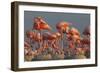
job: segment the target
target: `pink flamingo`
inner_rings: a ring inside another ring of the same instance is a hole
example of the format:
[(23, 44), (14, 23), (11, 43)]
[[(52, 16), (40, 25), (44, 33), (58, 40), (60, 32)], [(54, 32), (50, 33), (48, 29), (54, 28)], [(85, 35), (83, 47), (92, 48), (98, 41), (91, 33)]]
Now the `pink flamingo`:
[[(59, 48), (58, 46), (60, 45), (56, 43), (58, 43), (58, 39), (61, 37), (60, 33), (52, 33), (48, 32), (43, 35), (43, 39), (46, 45), (47, 43), (47, 46), (52, 48), (56, 51), (54, 52), (58, 52)], [(47, 48), (47, 47), (46, 46), (46, 48)]]
[(68, 32), (69, 28), (69, 23), (64, 21), (60, 22), (56, 25), (56, 27), (57, 29), (61, 35), (62, 47), (61, 47), (63, 50), (63, 33), (64, 33)]
[[(35, 29), (39, 31), (41, 37), (41, 31), (44, 30), (51, 30), (51, 27), (44, 21), (42, 17), (36, 17), (35, 16), (34, 21), (33, 29)], [(41, 48), (41, 41), (39, 43)]]

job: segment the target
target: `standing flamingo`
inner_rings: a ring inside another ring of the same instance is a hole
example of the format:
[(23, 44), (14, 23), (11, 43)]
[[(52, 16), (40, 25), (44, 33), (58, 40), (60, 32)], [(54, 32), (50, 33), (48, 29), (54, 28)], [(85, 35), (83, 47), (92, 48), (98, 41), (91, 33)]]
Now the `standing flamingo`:
[(35, 34), (33, 31), (26, 31), (26, 35), (29, 41), (29, 43), (32, 47), (33, 38)]
[(62, 47), (61, 47), (63, 50), (63, 33), (68, 32), (69, 27), (69, 23), (64, 21), (60, 22), (56, 25), (56, 27), (57, 29), (61, 35)]
[(71, 28), (69, 31), (68, 35), (67, 33), (67, 38), (71, 40), (69, 41), (73, 41), (75, 43), (79, 44), (80, 43), (80, 39), (81, 39), (79, 31), (75, 28)]
[[(49, 45), (50, 45), (54, 44), (55, 40), (57, 37), (56, 35), (49, 32), (47, 32), (43, 34), (43, 39), (45, 43), (46, 40), (46, 44)], [(48, 44), (48, 43), (49, 43), (50, 44)]]
[[(40, 36), (40, 33), (37, 32), (29, 31), (26, 32), (27, 38), (29, 38), (31, 47), (33, 43), (35, 44), (35, 43), (40, 43), (41, 40), (42, 40), (42, 36)], [(34, 42), (36, 42), (34, 43)], [(35, 45), (34, 45), (35, 46)]]
[(31, 47), (29, 43), (25, 41), (24, 44), (24, 50), (25, 56), (27, 54), (30, 49), (31, 51)]
[(90, 26), (88, 26), (84, 29), (83, 34), (84, 36), (82, 40), (81, 41), (82, 45), (83, 43), (84, 50), (87, 52), (85, 53), (87, 58), (91, 57), (90, 56)]
[(60, 45), (61, 34), (59, 32), (55, 32), (57, 33), (53, 33), (55, 34), (57, 38), (56, 39), (56, 43), (59, 48), (60, 48), (60, 47), (59, 43)]
[[(42, 35), (41, 32), (43, 30), (50, 30), (51, 28), (43, 19), (42, 17), (36, 17), (34, 18), (34, 22), (33, 29), (34, 29), (38, 30), (40, 34), (40, 37)], [(41, 41), (39, 43), (41, 48)]]
[(75, 49), (80, 43), (80, 35), (79, 31), (75, 28), (74, 27), (70, 29), (69, 30), (66, 36), (67, 38), (65, 39), (67, 39), (69, 43), (68, 42), (68, 46), (67, 53), (68, 51), (68, 56), (73, 57), (74, 54), (75, 56)]

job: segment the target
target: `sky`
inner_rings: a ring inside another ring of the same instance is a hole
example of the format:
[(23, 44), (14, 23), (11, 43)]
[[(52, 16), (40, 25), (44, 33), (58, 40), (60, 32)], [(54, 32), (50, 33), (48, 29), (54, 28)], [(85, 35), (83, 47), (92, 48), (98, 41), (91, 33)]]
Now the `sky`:
[(82, 33), (85, 27), (89, 26), (90, 24), (90, 14), (76, 13), (68, 13), (54, 12), (45, 12), (31, 11), (24, 11), (24, 32), (28, 30), (31, 30), (34, 22), (33, 21), (34, 17), (38, 17), (39, 16), (43, 17), (43, 18), (52, 28), (52, 32), (56, 32), (57, 31), (56, 26), (57, 23), (61, 21), (65, 21), (71, 23), (71, 26), (76, 28)]

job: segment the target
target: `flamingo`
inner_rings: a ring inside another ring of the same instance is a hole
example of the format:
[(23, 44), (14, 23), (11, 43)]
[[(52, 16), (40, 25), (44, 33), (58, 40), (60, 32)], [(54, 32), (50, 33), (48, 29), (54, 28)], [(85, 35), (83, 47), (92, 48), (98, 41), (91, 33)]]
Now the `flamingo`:
[(43, 35), (43, 40), (47, 42), (45, 43), (49, 46), (47, 47), (51, 47), (56, 51), (54, 52), (58, 52), (59, 48), (58, 50), (59, 46), (58, 48), (59, 43), (57, 46), (57, 42), (61, 35), (59, 34), (61, 33), (52, 33), (48, 32)]
[(43, 34), (43, 40), (48, 42), (45, 42), (48, 43), (49, 41), (49, 43), (53, 44), (55, 39), (56, 39), (56, 35), (53, 34), (49, 32), (47, 32)]
[(34, 20), (34, 24), (33, 29), (40, 30), (50, 30), (51, 28), (43, 19), (42, 17), (35, 17)]
[(26, 32), (27, 39), (28, 37), (31, 41), (34, 35), (34, 32), (30, 31), (26, 31)]
[(29, 43), (25, 41), (24, 44), (24, 53), (27, 54), (31, 49), (31, 47)]
[(30, 61), (34, 58), (34, 56), (32, 52), (33, 52), (31, 47), (29, 43), (25, 41), (24, 44), (24, 48), (25, 60)]
[[(74, 51), (75, 51), (76, 46), (78, 46), (80, 44), (80, 39), (81, 37), (80, 37), (80, 34), (79, 31), (77, 29), (73, 27), (73, 28), (72, 28), (68, 31), (68, 33), (66, 33), (67, 34), (66, 36), (67, 38), (66, 39), (68, 40), (69, 44), (68, 44), (68, 55), (70, 56), (70, 55), (73, 55), (75, 52)], [(73, 52), (74, 52), (74, 53)], [(73, 54), (72, 53), (73, 53)]]
[(74, 27), (70, 29), (69, 32), (71, 35), (80, 35), (79, 31), (75, 28)]
[(69, 28), (69, 23), (64, 21), (60, 22), (56, 25), (56, 27), (57, 29), (61, 35), (62, 47), (63, 50), (63, 33), (68, 32)]
[(32, 42), (36, 42), (40, 43), (42, 40), (42, 36), (40, 36), (40, 33), (31, 31), (27, 31), (26, 34), (30, 41), (31, 46), (32, 46)]
[(29, 48), (32, 47), (28, 44), (30, 43), (24, 42), (24, 46), (25, 48)]
[(90, 56), (90, 26), (88, 26), (84, 29), (83, 33), (84, 37), (81, 41), (81, 44), (83, 44), (84, 49), (86, 52), (86, 57), (89, 58)]
[(60, 45), (59, 41), (61, 40), (58, 39), (61, 39), (61, 34), (58, 32), (54, 33), (56, 36), (57, 37), (56, 40), (57, 45), (60, 47), (59, 43)]
[[(35, 29), (39, 31), (41, 37), (41, 31), (44, 30), (51, 30), (51, 27), (44, 21), (42, 17), (36, 17), (35, 16), (34, 21), (33, 29)], [(41, 48), (41, 42), (39, 42), (40, 46)]]
[(78, 45), (80, 44), (80, 39), (81, 39), (79, 31), (75, 28), (73, 28), (75, 27), (71, 28), (67, 34), (67, 38), (68, 40), (73, 42), (74, 44), (75, 46), (75, 44)]

